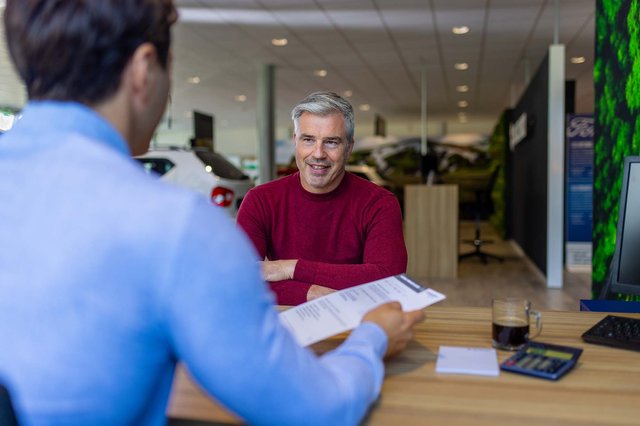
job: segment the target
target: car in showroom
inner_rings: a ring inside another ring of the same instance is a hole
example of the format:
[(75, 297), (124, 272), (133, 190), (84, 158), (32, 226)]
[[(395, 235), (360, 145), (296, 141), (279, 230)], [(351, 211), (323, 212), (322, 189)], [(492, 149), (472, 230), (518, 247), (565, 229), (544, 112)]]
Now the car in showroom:
[(156, 148), (143, 155), (135, 157), (149, 174), (156, 174), (160, 179), (189, 188), (201, 193), (210, 199), (212, 203), (226, 210), (231, 217), (235, 217), (242, 201), (248, 191), (255, 186), (253, 180), (230, 162), (221, 154), (209, 150), (176, 148)]
[(376, 169), (372, 166), (361, 164), (348, 164), (345, 166), (345, 170), (380, 186), (390, 189), (392, 184), (386, 180), (378, 173)]

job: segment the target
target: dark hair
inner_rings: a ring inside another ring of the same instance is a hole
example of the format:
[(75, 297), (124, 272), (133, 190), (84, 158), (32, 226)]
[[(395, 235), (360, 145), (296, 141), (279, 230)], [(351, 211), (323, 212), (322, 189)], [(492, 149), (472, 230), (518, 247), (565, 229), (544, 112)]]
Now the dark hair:
[(316, 115), (340, 114), (344, 117), (346, 135), (349, 143), (353, 142), (355, 122), (353, 109), (350, 103), (345, 99), (333, 92), (325, 91), (312, 93), (298, 103), (293, 109), (291, 113), (292, 120), (294, 121), (294, 126), (297, 131), (299, 120), (303, 113), (306, 112)]
[(26, 85), (29, 99), (71, 100), (90, 105), (105, 100), (118, 89), (124, 68), (135, 50), (143, 43), (150, 42), (156, 47), (159, 63), (166, 69), (171, 41), (170, 28), (178, 17), (172, 0), (7, 0), (4, 17), (8, 47), (19, 74)]

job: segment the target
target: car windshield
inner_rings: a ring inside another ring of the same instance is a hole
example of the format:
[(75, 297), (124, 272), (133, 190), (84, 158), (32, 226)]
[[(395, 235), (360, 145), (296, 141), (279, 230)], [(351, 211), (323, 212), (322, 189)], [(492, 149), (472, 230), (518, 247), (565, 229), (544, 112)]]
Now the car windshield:
[(195, 153), (200, 160), (206, 165), (210, 166), (215, 174), (220, 177), (225, 179), (240, 180), (246, 180), (251, 179), (246, 175), (223, 156), (217, 153), (208, 151), (196, 151)]

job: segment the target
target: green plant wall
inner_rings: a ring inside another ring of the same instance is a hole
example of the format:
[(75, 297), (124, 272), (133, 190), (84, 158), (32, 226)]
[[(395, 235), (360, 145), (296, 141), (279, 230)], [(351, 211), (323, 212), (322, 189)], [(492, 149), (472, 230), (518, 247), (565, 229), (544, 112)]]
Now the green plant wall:
[(494, 128), (489, 140), (489, 156), (493, 165), (499, 165), (500, 169), (491, 194), (493, 206), (493, 212), (489, 220), (492, 225), (501, 238), (507, 239), (506, 224), (506, 181), (505, 177), (506, 173), (506, 155), (507, 149), (506, 145), (507, 141), (506, 135), (507, 121), (507, 112), (503, 112)]
[[(598, 295), (609, 274), (609, 264), (614, 253), (622, 170), (625, 156), (638, 155), (640, 151), (640, 9), (639, 0), (596, 0), (596, 51), (594, 68), (595, 98), (594, 188), (593, 199), (593, 296)], [(618, 294), (618, 298), (630, 298)]]

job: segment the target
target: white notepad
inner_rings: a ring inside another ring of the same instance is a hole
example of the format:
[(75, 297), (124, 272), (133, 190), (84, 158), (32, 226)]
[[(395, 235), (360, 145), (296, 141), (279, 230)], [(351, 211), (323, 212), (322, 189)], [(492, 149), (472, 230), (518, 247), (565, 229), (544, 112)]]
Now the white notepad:
[(455, 347), (447, 346), (441, 346), (439, 352), (436, 363), (436, 373), (452, 373), (491, 376), (499, 376), (499, 369), (496, 350), (491, 348)]

